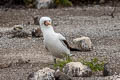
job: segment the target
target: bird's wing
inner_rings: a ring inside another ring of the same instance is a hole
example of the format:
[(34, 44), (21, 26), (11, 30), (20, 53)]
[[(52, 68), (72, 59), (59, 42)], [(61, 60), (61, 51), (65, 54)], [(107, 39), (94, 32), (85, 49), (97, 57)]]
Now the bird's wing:
[(58, 34), (59, 39), (63, 45), (69, 49), (70, 49), (70, 47), (68, 43), (69, 42), (67, 42), (65, 37), (59, 33)]
[(49, 51), (47, 46), (45, 42), (46, 41), (43, 41), (45, 46), (46, 50)]
[(82, 51), (79, 49), (73, 48), (70, 46), (69, 45), (64, 36), (59, 33), (58, 32), (59, 39), (63, 45), (69, 49), (71, 50), (69, 51)]
[(59, 38), (59, 39), (63, 40), (67, 40), (66, 39), (62, 34), (58, 33), (57, 34)]

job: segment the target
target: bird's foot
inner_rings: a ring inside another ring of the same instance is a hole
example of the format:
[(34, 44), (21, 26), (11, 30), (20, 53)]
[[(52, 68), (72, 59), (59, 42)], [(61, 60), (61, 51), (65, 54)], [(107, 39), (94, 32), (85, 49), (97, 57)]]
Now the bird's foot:
[(74, 54), (69, 54), (70, 57), (75, 56)]
[(57, 62), (56, 58), (54, 58), (54, 64), (58, 63)]

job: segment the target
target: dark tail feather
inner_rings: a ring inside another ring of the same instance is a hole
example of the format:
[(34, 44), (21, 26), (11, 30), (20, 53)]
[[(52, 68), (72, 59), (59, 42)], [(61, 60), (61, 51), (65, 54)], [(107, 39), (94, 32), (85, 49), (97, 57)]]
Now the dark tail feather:
[(72, 48), (70, 48), (70, 51), (82, 51), (80, 49)]

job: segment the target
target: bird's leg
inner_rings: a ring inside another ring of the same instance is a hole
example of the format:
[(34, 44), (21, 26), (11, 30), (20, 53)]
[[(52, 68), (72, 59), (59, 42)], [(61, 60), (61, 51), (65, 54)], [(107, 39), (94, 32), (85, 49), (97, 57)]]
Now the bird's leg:
[(62, 55), (64, 56), (63, 60), (66, 61), (67, 61), (67, 55)]
[(65, 57), (64, 56), (64, 61), (68, 61), (70, 58), (70, 56), (68, 55), (64, 55)]
[(72, 58), (72, 56), (68, 55), (66, 55), (65, 58), (67, 62), (69, 62), (73, 61)]
[(58, 63), (57, 62), (55, 57), (54, 60), (54, 64)]
[(70, 56), (68, 55), (67, 54), (66, 60), (69, 61), (70, 60)]

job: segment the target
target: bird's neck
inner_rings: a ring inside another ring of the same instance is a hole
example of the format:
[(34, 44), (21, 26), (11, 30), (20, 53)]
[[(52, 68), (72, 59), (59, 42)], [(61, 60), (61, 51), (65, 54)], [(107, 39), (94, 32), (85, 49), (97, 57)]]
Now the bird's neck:
[(43, 35), (45, 35), (55, 33), (55, 32), (52, 26), (50, 25), (51, 26), (45, 27), (42, 29), (41, 29), (43, 33)]

